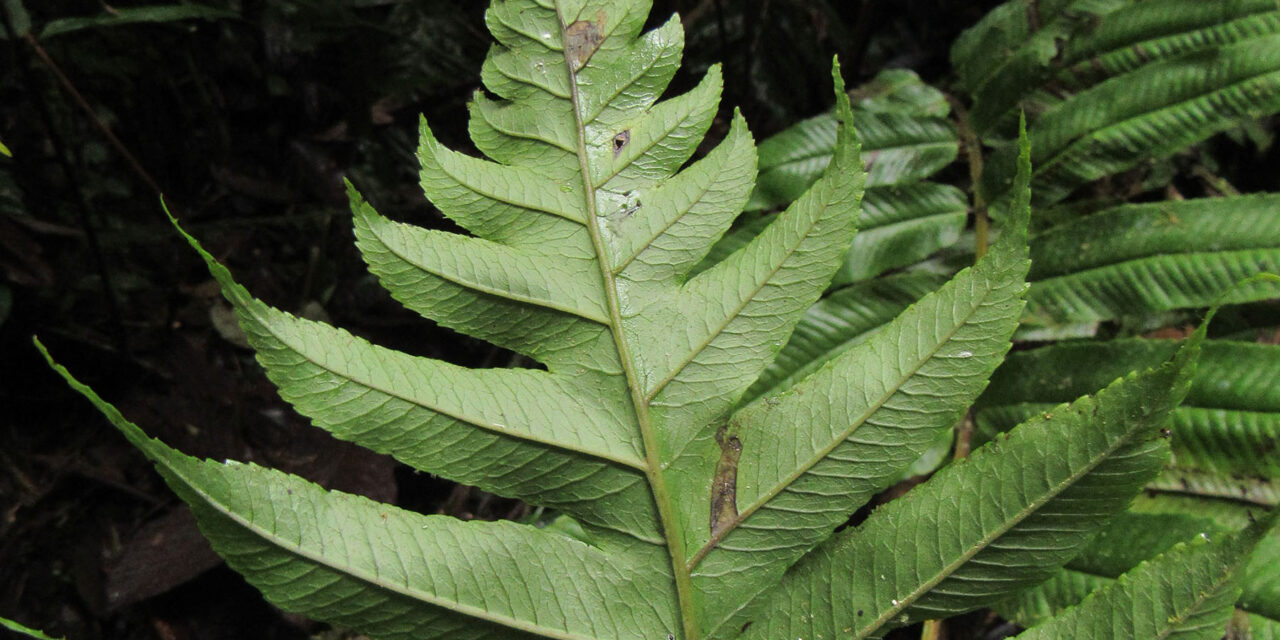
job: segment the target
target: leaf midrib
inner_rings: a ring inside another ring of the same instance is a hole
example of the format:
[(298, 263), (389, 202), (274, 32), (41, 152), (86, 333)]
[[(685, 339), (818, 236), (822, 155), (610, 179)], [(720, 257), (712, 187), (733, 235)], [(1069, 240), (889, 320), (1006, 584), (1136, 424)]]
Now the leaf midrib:
[[(530, 432), (519, 432), (501, 428), (497, 424), (478, 421), (472, 418), (463, 416), (386, 389), (367, 381), (342, 373), (295, 348), (291, 341), (274, 330), (274, 324), (254, 311), (253, 316), (257, 324), (265, 329), (291, 352), (301, 356), (318, 368), (340, 378), (405, 402), (417, 407), (490, 432), (578, 454), (590, 456), (643, 472), (646, 468), (643, 461), (636, 459), (624, 458), (608, 452), (591, 450), (570, 446), (566, 443), (540, 438)], [(250, 303), (256, 303), (255, 299), (250, 299)]]
[[(582, 180), (585, 217), (602, 279), (610, 319), (609, 326), (635, 412), (636, 424), (642, 438), (645, 456), (645, 469), (666, 542), (683, 630), (683, 640), (699, 640), (699, 625), (695, 619), (692, 587), (684, 556), (681, 532), (672, 497), (667, 487), (660, 458), (657, 437), (649, 417), (648, 405), (644, 398), (639, 376), (624, 333), (619, 293), (608, 257), (607, 245), (599, 228), (595, 191), (586, 140), (586, 124), (583, 119), (576, 72), (566, 46), (564, 52), (565, 72), (569, 74), (572, 109), (577, 137), (576, 155)], [(561, 43), (566, 41), (568, 24), (558, 1), (555, 9), (561, 32)], [(618, 173), (616, 169), (602, 184)]]
[[(963, 322), (956, 323), (955, 327), (924, 357), (891, 387), (892, 391), (886, 394), (876, 403), (855, 420), (849, 428), (843, 431), (841, 436), (833, 439), (832, 445), (825, 447), (768, 491), (762, 494), (749, 506), (740, 510), (738, 517), (728, 523), (718, 536), (714, 537), (696, 553), (691, 562), (691, 571), (725, 538), (759, 509), (783, 492), (811, 469), (827, 457), (856, 431), (890, 399), (897, 394), (905, 382), (915, 376), (921, 368), (933, 359), (937, 354), (968, 322), (982, 307), (996, 288), (988, 287), (987, 292), (964, 318)], [(864, 340), (851, 348), (866, 344)], [(838, 357), (831, 359), (832, 364), (838, 360)]]
[(266, 541), (276, 550), (303, 558), (308, 561), (369, 584), (373, 587), (390, 591), (417, 601), (437, 606), (507, 627), (559, 640), (599, 640), (599, 638), (539, 626), (517, 618), (495, 614), (485, 609), (433, 594), (388, 582), (363, 570), (357, 570), (331, 561), (323, 555), (300, 548), (294, 543), (279, 538), (274, 532), (256, 524), (251, 520), (226, 507), (192, 480), (189, 475), (180, 471), (178, 465), (166, 463), (165, 467), (178, 478), (195, 494), (201, 497), (210, 508)]
[[(1071, 568), (1069, 565), (1061, 569), (1065, 572), (1075, 573), (1094, 578), (1108, 581), (1106, 585), (1115, 585), (1118, 581), (1118, 577), (1103, 574), (1082, 569)], [(1247, 602), (1238, 601), (1244, 597), (1242, 593), (1242, 597), (1237, 599), (1234, 607), (1249, 614), (1258, 616), (1272, 620), (1270, 616), (1247, 606)], [(1154, 560), (1164, 554), (1172, 551), (1174, 547), (1171, 547), (1155, 557), (1142, 561), (1147, 562)], [(1083, 603), (1082, 601), (1071, 606), (1077, 606)], [(1130, 569), (1130, 571), (1141, 565), (1141, 563)], [(1227, 574), (1227, 578), (1230, 579), (1230, 574)], [(1219, 535), (1227, 535), (1220, 532)], [(1238, 567), (1236, 571), (1241, 570)]]
[(933, 577), (921, 583), (913, 590), (897, 599), (897, 605), (890, 608), (858, 630), (856, 638), (866, 638), (948, 578), (958, 569), (987, 548), (994, 542), (1031, 516), (1041, 508), (1070, 488), (1108, 459), (1119, 449), (1130, 444), (1131, 437), (1140, 430), (1143, 420), (1134, 420), (1135, 428), (1126, 432), (1098, 454), (1088, 465), (1082, 466), (1080, 470), (1069, 475), (1053, 489), (1013, 514), (1004, 525), (983, 536), (967, 550), (939, 569)]
[[(541, 298), (483, 284), (473, 279), (466, 279), (450, 273), (443, 269), (433, 268), (419, 263), (402, 251), (398, 251), (374, 229), (373, 234), (378, 237), (378, 241), (391, 253), (406, 263), (447, 282), (491, 296), (507, 299), (581, 318), (598, 324), (607, 325), (609, 319), (598, 315), (589, 310), (570, 307), (547, 298)], [(452, 233), (442, 231), (430, 230), (428, 234), (446, 237)], [(530, 252), (525, 255), (534, 260), (545, 256)], [(518, 254), (520, 249), (505, 246), (502, 248)]]
[[(774, 267), (768, 271), (768, 276), (758, 278), (758, 283), (748, 294), (740, 296), (740, 301), (730, 312), (725, 314), (724, 321), (707, 333), (706, 337), (691, 348), (686, 356), (673, 366), (670, 372), (654, 384), (652, 388), (644, 394), (644, 402), (649, 403), (699, 355), (739, 316), (744, 308), (755, 300), (757, 294), (772, 281), (773, 276), (779, 272), (809, 236), (809, 232), (823, 220), (820, 216), (814, 216), (799, 239), (777, 261)], [(707, 278), (717, 274), (714, 269), (702, 273), (699, 277)], [(693, 292), (685, 287), (684, 291)], [(686, 286), (696, 281), (690, 281)]]
[[(710, 190), (715, 180), (707, 180), (696, 197), (689, 199), (689, 205), (682, 210), (678, 215), (674, 216), (660, 229), (653, 233), (649, 239), (643, 243), (632, 252), (617, 266), (612, 268), (612, 272), (615, 276), (620, 274), (636, 259), (652, 246), (654, 241), (663, 235), (682, 220)], [(723, 171), (725, 163), (722, 162), (717, 171)]]

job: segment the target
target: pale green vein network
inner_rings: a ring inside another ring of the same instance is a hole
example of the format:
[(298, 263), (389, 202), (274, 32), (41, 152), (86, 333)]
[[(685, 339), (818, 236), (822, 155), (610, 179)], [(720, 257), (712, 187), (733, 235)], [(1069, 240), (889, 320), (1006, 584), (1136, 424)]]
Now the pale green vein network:
[[(98, 407), (135, 444), (152, 458), (166, 475), (179, 481), (185, 493), (199, 497), (202, 504), (281, 551), (332, 569), (378, 589), (400, 594), (422, 603), (444, 607), (455, 612), (515, 629), (564, 640), (598, 640), (599, 636), (569, 629), (567, 625), (598, 624), (590, 619), (605, 612), (610, 599), (605, 592), (586, 591), (599, 599), (596, 605), (578, 608), (575, 616), (561, 618), (562, 628), (549, 627), (517, 616), (514, 610), (506, 615), (461, 599), (444, 597), (438, 587), (415, 586), (414, 580), (438, 581), (424, 563), (421, 569), (375, 557), (381, 549), (399, 558), (406, 548), (406, 536), (420, 549), (460, 544), (468, 531), (478, 540), (485, 537), (502, 546), (513, 543), (550, 553), (537, 557), (527, 554), (508, 554), (502, 563), (514, 563), (527, 578), (537, 575), (560, 583), (558, 590), (573, 594), (571, 575), (549, 571), (543, 558), (574, 559), (584, 565), (574, 572), (590, 578), (597, 589), (611, 579), (619, 587), (630, 584), (624, 577), (625, 566), (580, 542), (515, 523), (468, 523), (445, 517), (422, 516), (347, 494), (328, 492), (299, 478), (253, 465), (199, 461), (181, 454), (152, 439), (50, 360), (57, 371), (75, 388)], [(260, 498), (276, 512), (281, 503), (291, 502), (303, 505), (278, 512), (291, 515), (300, 528), (298, 540), (283, 537), (278, 525), (285, 523), (273, 516), (268, 524), (262, 523), (252, 504), (260, 491)], [(648, 611), (645, 623), (661, 629), (669, 624), (668, 613), (648, 605), (639, 591), (629, 594), (615, 593), (612, 600), (634, 612)], [(336, 554), (351, 553), (344, 536), (359, 530), (370, 536), (366, 566), (341, 562)], [(473, 575), (484, 569), (469, 558), (443, 570)], [(400, 528), (400, 533), (379, 541), (367, 524)], [(404, 571), (401, 580), (389, 580), (382, 573), (399, 565)], [(438, 557), (446, 563), (455, 563), (455, 558), (446, 554)], [(505, 578), (492, 576), (481, 582), (498, 583)], [(216, 488), (224, 483), (228, 496), (220, 496)], [(325, 536), (338, 536), (326, 545)], [(507, 607), (515, 608), (514, 600), (507, 600)], [(271, 592), (268, 582), (258, 585)], [(414, 557), (429, 561), (431, 555)], [(205, 521), (206, 529), (216, 525)], [(214, 535), (215, 545), (222, 537)]]

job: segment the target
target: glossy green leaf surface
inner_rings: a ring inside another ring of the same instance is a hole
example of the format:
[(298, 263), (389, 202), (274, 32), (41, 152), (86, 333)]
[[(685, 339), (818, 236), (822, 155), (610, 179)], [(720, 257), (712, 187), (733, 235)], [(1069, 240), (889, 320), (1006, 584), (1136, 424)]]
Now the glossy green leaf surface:
[[(1005, 3), (960, 37), (952, 51), (952, 60), (976, 103), (970, 115), (975, 127), (985, 138), (1007, 138), (1019, 107), (1036, 115), (1103, 81), (1153, 63), (1196, 52), (1208, 52), (1224, 46), (1275, 33), (1280, 29), (1280, 12), (1270, 0), (1232, 0), (1220, 2), (1200, 2), (1196, 0), (1083, 0), (1039, 2), (1029, 9), (1024, 1)], [(992, 48), (991, 41), (1000, 40), (1003, 46)]]
[[(1031, 126), (1036, 171), (1033, 186), (1037, 205), (1047, 205), (1061, 200), (1082, 185), (1133, 167), (1147, 160), (1163, 158), (1236, 125), (1240, 118), (1255, 117), (1280, 111), (1280, 35), (1267, 35), (1159, 61), (1104, 81), (1049, 107)], [(1012, 157), (1017, 151), (1008, 143), (994, 153), (983, 182), (990, 198), (1003, 191), (1012, 174)]]
[[(1280, 439), (1280, 391), (1273, 382), (1280, 376), (1280, 346), (1208, 340), (1185, 403), (1174, 411), (1171, 423), (1174, 468), (1190, 477), (1196, 473), (1220, 477), (1236, 494), (1248, 478), (1264, 481), (1280, 476), (1280, 457), (1275, 446)], [(991, 384), (978, 403), (977, 421), (980, 436), (988, 438), (1079, 394), (1090, 393), (1134, 368), (1152, 365), (1170, 356), (1177, 347), (1172, 341), (1135, 339), (1100, 343), (1065, 344), (1013, 354), (992, 377)]]
[(905, 185), (869, 189), (864, 199), (862, 224), (833, 280), (833, 286), (865, 281), (896, 268), (912, 265), (957, 242), (966, 223), (969, 206), (965, 194), (952, 186), (925, 181)]
[(1016, 637), (1030, 640), (1044, 640), (1060, 638), (1168, 638), (1216, 640), (1224, 635), (1234, 604), (1240, 593), (1241, 570), (1259, 540), (1268, 534), (1276, 519), (1272, 514), (1239, 534), (1210, 537), (1203, 535), (1182, 543), (1126, 573), (1115, 582), (1092, 594), (1080, 604)]
[[(1037, 417), (939, 472), (929, 483), (874, 512), (862, 526), (841, 533), (799, 564), (785, 579), (769, 613), (746, 633), (751, 638), (836, 636), (877, 637), (885, 626), (944, 616), (978, 607), (987, 599), (1013, 593), (1049, 577), (1087, 542), (1097, 526), (1123, 507), (1160, 468), (1169, 454), (1167, 444), (1160, 436), (1160, 427), (1186, 390), (1195, 343), (1159, 368), (1117, 381), (1097, 394), (1056, 409), (1051, 417)], [(960, 496), (984, 496), (982, 501), (967, 501)], [(852, 566), (852, 571), (830, 568)]]
[(975, 130), (985, 135), (1001, 116), (1014, 109), (1018, 100), (1050, 76), (1063, 44), (1079, 34), (1085, 33), (1105, 15), (1125, 6), (1130, 0), (1054, 0), (1031, 3), (1015, 0), (997, 7), (957, 39), (951, 50), (952, 64), (964, 87), (975, 100), (970, 116)]
[(969, 119), (984, 141), (997, 147), (984, 175), (984, 191), (993, 202), (1012, 180), (1014, 147), (1011, 141), (1019, 109), (1029, 114), (1036, 169), (1035, 200), (1040, 206), (1057, 202), (1086, 183), (1168, 156), (1215, 133), (1235, 128), (1241, 119), (1267, 115), (1280, 109), (1277, 99), (1277, 36), (1280, 32), (1280, 9), (1267, 0), (1235, 0), (1208, 3), (1191, 0), (1068, 0), (1030, 3), (1015, 0), (1000, 6), (958, 39), (951, 56), (962, 83), (974, 100)]
[(1257, 195), (1121, 206), (1071, 221), (1038, 234), (1032, 240), (1032, 288), (1028, 295), (1031, 313), (1045, 323), (1084, 322), (1111, 319), (1124, 315), (1209, 306), (1230, 289), (1228, 302), (1243, 302), (1280, 296), (1280, 288), (1274, 282), (1232, 289), (1234, 284), (1253, 274), (1280, 269), (1280, 195)]
[[(1078, 558), (1048, 581), (1024, 592), (996, 607), (1004, 615), (1026, 626), (1039, 625), (1082, 602), (1093, 592), (1114, 584), (1116, 579), (1140, 564), (1183, 544), (1202, 544), (1207, 541), (1224, 542), (1264, 515), (1263, 509), (1220, 500), (1208, 501), (1158, 495), (1139, 499), (1131, 511), (1116, 517)], [(1247, 561), (1236, 568), (1239, 596), (1234, 602), (1253, 631), (1262, 633), (1261, 638), (1278, 624), (1275, 616), (1277, 593), (1266, 585), (1280, 549), (1280, 533), (1273, 530), (1255, 541)], [(1178, 569), (1144, 585), (1152, 595), (1161, 593), (1160, 581), (1182, 580)]]
[[(868, 174), (867, 185), (871, 187), (914, 182), (930, 175), (953, 160), (957, 152), (956, 133), (944, 119), (934, 117), (923, 118), (862, 110), (855, 113), (860, 136), (863, 141)], [(748, 209), (765, 208), (789, 203), (816, 180), (830, 160), (835, 144), (836, 121), (832, 114), (824, 114), (804, 121), (763, 142), (760, 147), (760, 177)]]
[(849, 92), (855, 112), (862, 110), (880, 113), (894, 113), (919, 117), (945, 117), (949, 115), (951, 108), (945, 93), (934, 87), (923, 82), (913, 70), (901, 68), (882, 69), (869, 81)]
[(882, 278), (837, 289), (810, 308), (800, 320), (787, 343), (744, 396), (744, 401), (753, 400), (768, 393), (780, 392), (819, 368), (835, 356), (860, 343), (911, 305), (946, 282), (942, 276), (928, 273), (912, 273)]
[[(955, 160), (959, 145), (957, 133), (946, 118), (950, 110), (944, 96), (904, 70), (883, 71), (877, 78), (852, 92), (854, 112), (868, 173), (859, 230), (835, 279), (835, 286), (865, 280), (891, 269), (910, 265), (955, 242), (964, 226), (969, 203), (963, 192), (951, 186), (922, 181)], [(760, 176), (746, 208), (751, 212), (786, 205), (811, 185), (830, 161), (836, 132), (834, 117), (829, 113), (802, 122), (760, 143)], [(760, 225), (743, 225), (722, 241), (726, 248), (739, 246), (752, 238)]]
[[(965, 194), (952, 186), (924, 181), (910, 184), (869, 188), (864, 196), (859, 231), (850, 244), (843, 261), (832, 281), (832, 286), (863, 282), (890, 270), (915, 264), (943, 248), (954, 245), (965, 225), (969, 206)], [(713, 249), (708, 259), (713, 260), (748, 244), (771, 219), (769, 214), (760, 214), (741, 224), (724, 236)]]
[[(872, 193), (875, 187), (913, 183), (928, 177), (954, 160), (958, 152), (958, 137), (948, 119), (949, 107), (941, 93), (924, 84), (912, 72), (886, 71), (866, 85), (853, 91), (853, 107), (868, 173), (866, 185)], [(747, 207), (748, 211), (786, 206), (817, 180), (828, 163), (836, 144), (836, 123), (833, 114), (828, 113), (803, 121), (760, 143), (760, 175)]]
[(1280, 32), (1280, 11), (1271, 0), (1233, 0), (1209, 3), (1192, 0), (1150, 0), (1140, 3), (1132, 2), (1108, 14), (1093, 27), (1064, 43), (1056, 65), (1065, 70), (1057, 76), (1062, 79), (1075, 78), (1078, 83), (1091, 82), (1130, 71), (1150, 63), (1196, 51), (1206, 50)]

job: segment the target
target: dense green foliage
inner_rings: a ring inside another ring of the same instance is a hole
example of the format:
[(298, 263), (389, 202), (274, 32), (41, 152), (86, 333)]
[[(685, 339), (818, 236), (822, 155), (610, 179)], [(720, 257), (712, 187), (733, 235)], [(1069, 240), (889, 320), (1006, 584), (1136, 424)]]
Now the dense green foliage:
[[(756, 146), (740, 114), (715, 148), (690, 163), (716, 114), (722, 79), (716, 66), (689, 92), (660, 101), (680, 63), (684, 32), (675, 18), (646, 33), (647, 2), (495, 0), (486, 17), (494, 39), (470, 113), (470, 137), (485, 159), (449, 150), (423, 121), (419, 154), (426, 197), (467, 234), (427, 229), (384, 218), (349, 185), (357, 244), (372, 272), (400, 303), (436, 323), (514, 351), (543, 368), (474, 369), (381, 347), (341, 329), (274, 308), (255, 298), (191, 236), (279, 393), (319, 428), (421, 470), (547, 509), (525, 522), (471, 522), (420, 514), (335, 491), (259, 465), (198, 460), (149, 437), (57, 364), (57, 369), (147, 455), (192, 510), (217, 551), (277, 606), (383, 638), (875, 638), (903, 625), (991, 606), (1028, 627), (1027, 637), (1219, 637), (1238, 606), (1256, 635), (1280, 631), (1275, 521), (1222, 501), (1229, 497), (1261, 509), (1274, 503), (1278, 404), (1265, 372), (1276, 368), (1278, 347), (1208, 340), (1205, 322), (1181, 345), (1147, 339), (1102, 341), (1104, 322), (1134, 334), (1184, 310), (1276, 296), (1276, 280), (1231, 284), (1280, 263), (1280, 232), (1270, 194), (1150, 203), (1066, 202), (1081, 185), (1142, 163), (1162, 164), (1173, 151), (1232, 126), (1242, 114), (1280, 110), (1280, 45), (1270, 34), (1280, 12), (1255, 2), (1038, 2), (1035, 25), (1020, 0), (997, 9), (955, 44), (952, 59), (973, 107), (953, 126), (948, 101), (908, 72), (888, 72), (850, 95), (835, 67), (836, 108)], [(983, 172), (979, 149), (970, 149), (979, 226), (975, 260), (961, 241), (970, 204), (962, 190), (930, 179), (957, 157), (963, 137), (994, 147)], [(936, 472), (922, 485), (843, 528), (858, 511), (902, 478)], [(955, 430), (972, 407), (979, 450), (944, 464)], [(1006, 356), (1015, 337), (1090, 337)], [(1163, 535), (1141, 554), (1128, 547), (1129, 530)], [(986, 242), (988, 208), (1000, 234)]]

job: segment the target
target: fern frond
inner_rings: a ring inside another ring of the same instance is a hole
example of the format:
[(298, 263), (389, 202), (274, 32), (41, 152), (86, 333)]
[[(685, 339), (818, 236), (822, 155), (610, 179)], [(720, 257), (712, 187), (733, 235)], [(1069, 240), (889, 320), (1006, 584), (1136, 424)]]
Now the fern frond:
[(1080, 34), (1064, 44), (1057, 65), (1064, 70), (1057, 75), (1060, 81), (1074, 81), (1082, 85), (1131, 71), (1150, 63), (1179, 56), (1187, 53), (1220, 47), (1280, 32), (1280, 10), (1270, 0), (1238, 0), (1208, 3), (1191, 0), (1158, 0), (1154, 2), (1132, 3), (1106, 15), (1094, 28)]
[[(449, 149), (423, 120), (419, 148), (422, 191), (461, 232), (425, 228), (384, 217), (349, 184), (355, 240), (371, 271), (394, 298), (429, 321), (532, 359), (537, 368), (470, 368), (385, 348), (335, 326), (295, 316), (254, 298), (197, 240), (186, 236), (234, 308), (247, 340), (281, 396), (322, 430), (425, 472), (554, 511), (556, 526), (462, 520), (407, 512), (250, 464), (197, 460), (152, 439), (58, 365), (52, 365), (152, 461), (232, 567), (281, 607), (380, 638), (512, 638), (710, 640), (882, 636), (899, 625), (983, 607), (1065, 571), (1033, 601), (1041, 612), (1097, 586), (1124, 602), (1132, 588), (1102, 583), (1149, 558), (1077, 556), (1106, 521), (1146, 486), (1160, 497), (1204, 502), (1243, 483), (1224, 475), (1250, 469), (1248, 500), (1269, 502), (1274, 458), (1231, 454), (1279, 435), (1280, 400), (1245, 374), (1280, 366), (1274, 351), (1204, 342), (1203, 326), (1181, 348), (1149, 342), (1086, 346), (1123, 352), (1049, 390), (1045, 378), (1087, 356), (1045, 349), (1014, 357), (979, 405), (980, 427), (1016, 416), (1020, 424), (850, 528), (836, 531), (878, 494), (910, 475), (937, 469), (954, 433), (1011, 348), (1028, 296), (1046, 328), (1204, 305), (1237, 279), (1280, 263), (1280, 201), (1270, 195), (1114, 208), (1048, 225), (1028, 244), (1034, 182), (1054, 201), (1084, 182), (1221, 129), (1241, 114), (1280, 108), (1280, 47), (1254, 0), (1230, 5), (1263, 22), (1214, 27), (1195, 6), (1170, 19), (1098, 33), (1069, 55), (1103, 57), (1107, 79), (1047, 107), (1029, 134), (1020, 117), (1017, 142), (996, 152), (986, 176), (1003, 193), (996, 241), (967, 269), (944, 261), (877, 279), (957, 243), (970, 209), (964, 191), (925, 180), (956, 159), (959, 144), (946, 97), (907, 71), (888, 72), (850, 93), (834, 64), (835, 109), (756, 146), (744, 118), (735, 111), (722, 142), (694, 158), (719, 109), (722, 74), (714, 65), (683, 95), (664, 96), (682, 57), (684, 35), (676, 16), (647, 32), (649, 0), (494, 0), (484, 17), (495, 39), (470, 108), (469, 132), (479, 157)], [(980, 121), (992, 131), (1061, 67), (1062, 34), (1085, 34), (1134, 0), (1046, 0), (1006, 4), (955, 48)], [(1173, 611), (1216, 623), (1235, 601), (1236, 573), (1221, 571), (1194, 588), (1214, 606)], [(1256, 619), (1272, 620), (1275, 572), (1256, 573), (1244, 571), (1239, 605)], [(1172, 551), (1176, 567), (1243, 558), (1247, 543)], [(1141, 36), (1162, 59), (1135, 68), (1117, 46)], [(1231, 299), (1251, 301), (1280, 289), (1257, 283)], [(1009, 47), (985, 52), (981, 35), (998, 33)], [(1214, 353), (1206, 373), (1192, 373), (1205, 349)], [(1253, 557), (1277, 561), (1268, 537)], [(1138, 96), (1123, 91), (1137, 80), (1151, 81)], [(1170, 415), (1177, 463), (1168, 464)], [(1192, 406), (1174, 411), (1191, 388)]]
[[(976, 103), (969, 117), (977, 130), (988, 140), (1000, 140), (1004, 131), (1012, 131), (1018, 108), (1036, 115), (1105, 80), (1157, 62), (1192, 53), (1213, 51), (1217, 48), (1276, 33), (1280, 28), (1280, 12), (1270, 0), (1241, 0), (1207, 3), (1191, 0), (1105, 1), (1040, 3), (1031, 9), (1021, 2), (1010, 2), (994, 11), (959, 39), (951, 52), (959, 74)], [(1007, 48), (994, 53), (987, 43), (998, 34)]]
[[(465, 522), (445, 516), (425, 516), (349, 494), (327, 491), (298, 477), (251, 464), (221, 463), (188, 457), (149, 437), (50, 359), (56, 371), (106, 415), (130, 441), (156, 463), (169, 485), (189, 504), (216, 551), (278, 607), (365, 630), (382, 638), (559, 638), (567, 640), (618, 636), (633, 628), (673, 628), (677, 613), (670, 603), (652, 595), (664, 591), (664, 576), (643, 565), (629, 567), (615, 556), (558, 533), (510, 522)], [(496, 591), (483, 586), (496, 584), (521, 585), (518, 589)], [(416, 561), (407, 561), (403, 554), (412, 548), (418, 554)]]
[(1117, 581), (1092, 594), (1080, 604), (1016, 637), (1027, 640), (1046, 640), (1060, 638), (1169, 638), (1215, 640), (1222, 637), (1240, 591), (1240, 570), (1257, 544), (1275, 526), (1276, 514), (1270, 514), (1240, 534), (1223, 536), (1211, 542), (1206, 534), (1183, 543), (1126, 573)]
[[(913, 73), (900, 70), (884, 71), (869, 83), (852, 91), (856, 101), (852, 104), (868, 172), (866, 185), (871, 193), (878, 187), (914, 183), (928, 177), (953, 161), (958, 153), (958, 136), (948, 120), (949, 107), (941, 93), (925, 84)], [(752, 211), (787, 205), (816, 181), (829, 162), (836, 143), (836, 120), (831, 112), (798, 123), (760, 143), (760, 176), (745, 210)]]
[[(859, 230), (833, 283), (837, 286), (868, 279), (890, 269), (910, 265), (955, 242), (963, 228), (968, 207), (964, 193), (948, 185), (922, 181), (955, 160), (958, 150), (958, 136), (948, 119), (949, 106), (940, 92), (924, 84), (912, 72), (886, 72), (851, 94), (858, 98), (853, 107), (868, 173)], [(835, 144), (835, 119), (830, 113), (804, 121), (760, 143), (760, 176), (747, 208), (748, 212), (786, 205), (811, 185), (826, 167)], [(740, 226), (717, 246), (720, 253), (750, 241), (764, 220)]]
[(764, 395), (780, 393), (826, 364), (830, 360), (867, 339), (871, 334), (895, 318), (910, 306), (946, 282), (944, 276), (921, 272), (885, 277), (837, 289), (806, 311), (789, 340), (775, 359), (744, 395), (743, 402), (750, 402)]
[[(691, 579), (692, 556), (711, 542), (715, 483), (732, 483), (732, 469), (722, 470), (720, 427), (831, 279), (853, 236), (865, 176), (849, 102), (836, 66), (837, 127), (828, 170), (747, 243), (709, 266), (694, 271), (741, 211), (753, 187), (756, 159), (753, 139), (739, 115), (718, 148), (686, 167), (716, 113), (721, 77), (715, 66), (686, 94), (659, 101), (679, 62), (683, 41), (678, 18), (642, 35), (649, 3), (512, 0), (492, 4), (485, 19), (496, 40), (481, 75), (490, 93), (478, 92), (471, 106), (471, 138), (486, 158), (469, 157), (442, 146), (424, 121), (421, 130), (422, 189), (468, 235), (425, 229), (384, 218), (350, 188), (357, 242), (371, 269), (396, 299), (433, 321), (535, 358), (547, 369), (471, 369), (382, 348), (327, 324), (298, 318), (256, 300), (189, 235), (234, 308), (257, 357), (286, 400), (335, 436), (392, 456), (420, 470), (560, 511), (584, 527), (583, 540), (511, 523), (469, 523), (417, 515), (318, 488), (292, 476), (251, 466), (195, 461), (147, 437), (89, 391), (77, 385), (156, 466), (198, 513), (207, 533), (236, 569), (282, 607), (386, 637), (702, 637), (724, 611), (739, 609), (765, 582), (723, 593)], [(747, 452), (765, 444), (748, 437)]]
[(1131, 0), (1056, 0), (1030, 3), (1023, 0), (1011, 0), (991, 11), (975, 25), (961, 34), (951, 48), (951, 61), (963, 87), (974, 99), (974, 106), (969, 115), (974, 130), (985, 136), (1002, 115), (1014, 110), (1018, 100), (1030, 90), (1038, 86), (1051, 75), (1062, 45), (1079, 34), (1086, 33), (1105, 16), (1130, 4)]
[[(1156, 496), (1139, 500), (1136, 509), (1117, 516), (1082, 553), (1051, 579), (998, 605), (997, 611), (1025, 626), (1038, 625), (1079, 603), (1092, 593), (1110, 585), (1122, 574), (1179, 544), (1205, 538), (1216, 540), (1239, 532), (1261, 513), (1256, 507), (1250, 508), (1230, 501), (1200, 500)], [(1279, 624), (1280, 590), (1270, 586), (1271, 569), (1280, 557), (1280, 533), (1273, 532), (1258, 540), (1243, 571), (1242, 591), (1235, 605), (1250, 617), (1252, 629), (1263, 630)]]
[(1028, 266), (1024, 244), (1027, 211), (985, 259), (919, 300), (867, 339), (839, 352), (782, 392), (761, 396), (730, 416), (726, 433), (745, 441), (764, 444), (742, 452), (737, 461), (737, 511), (695, 556), (693, 579), (710, 593), (741, 593), (747, 584), (760, 585), (754, 595), (774, 585), (785, 568), (826, 537), (858, 507), (891, 483), (957, 421), (1009, 347), (1022, 305), (1023, 274)]
[[(1049, 108), (1031, 126), (1036, 172), (1034, 183), (1037, 204), (1045, 205), (1060, 201), (1079, 186), (1129, 168), (1147, 160), (1162, 158), (1236, 125), (1240, 118), (1256, 117), (1280, 111), (1280, 36), (1265, 36), (1157, 62), (1106, 80)], [(1014, 149), (1008, 144), (996, 149), (983, 179), (990, 201), (1003, 191), (1001, 183), (1008, 180)]]
[[(1181, 478), (1191, 483), (1217, 476), (1236, 496), (1250, 478), (1273, 479), (1280, 477), (1280, 457), (1276, 456), (1275, 443), (1280, 437), (1280, 392), (1272, 382), (1280, 375), (1280, 346), (1212, 340), (1205, 343), (1199, 365), (1185, 403), (1174, 411), (1171, 423), (1174, 468), (1183, 475), (1166, 478), (1161, 484), (1181, 487)], [(1164, 340), (1122, 340), (1105, 343), (1064, 344), (1012, 354), (992, 377), (990, 386), (977, 403), (978, 436), (989, 439), (1026, 419), (1075, 396), (1096, 391), (1111, 380), (1136, 367), (1151, 366), (1171, 356), (1177, 345)]]
[(1032, 238), (1032, 288), (1028, 295), (1031, 313), (1046, 324), (1095, 321), (1175, 309), (1211, 306), (1223, 292), (1231, 290), (1226, 303), (1260, 300), (1280, 296), (1280, 288), (1273, 282), (1232, 289), (1234, 284), (1257, 273), (1280, 270), (1280, 197), (1271, 194), (1234, 197), (1120, 206), (1054, 227)]
[[(860, 527), (841, 533), (803, 561), (785, 579), (769, 613), (746, 633), (747, 638), (807, 637), (845, 635), (856, 638), (878, 636), (888, 628), (921, 619), (943, 617), (968, 610), (1040, 582), (1075, 555), (1092, 536), (1094, 528), (1123, 507), (1159, 469), (1168, 455), (1167, 443), (1158, 436), (1162, 424), (1187, 389), (1197, 337), (1174, 360), (1156, 369), (1117, 381), (1096, 395), (1057, 408), (1051, 416), (1035, 418), (936, 474), (930, 482), (873, 513)], [(852, 567), (852, 571), (832, 572), (830, 566)], [(961, 497), (977, 495), (986, 499), (971, 502)], [(853, 595), (830, 598), (833, 593)]]

